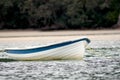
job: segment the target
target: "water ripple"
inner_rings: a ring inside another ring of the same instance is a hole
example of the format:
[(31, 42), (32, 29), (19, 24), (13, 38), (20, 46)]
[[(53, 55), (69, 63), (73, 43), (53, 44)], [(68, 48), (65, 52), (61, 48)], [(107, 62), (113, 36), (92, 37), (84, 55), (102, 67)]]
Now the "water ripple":
[[(87, 48), (86, 52), (89, 54), (85, 55), (84, 59), (80, 61), (79, 60), (63, 61), (65, 60), (55, 61), (20, 61), (4, 62), (0, 62), (0, 80), (120, 80), (120, 41), (94, 41), (88, 46), (92, 48), (90, 49)], [(2, 46), (0, 46), (1, 49), (9, 46), (15, 46), (15, 44), (11, 45), (10, 44), (12, 43), (1, 43)], [(34, 44), (31, 45), (36, 45), (41, 44), (38, 42)], [(20, 43), (16, 44), (17, 45)], [(28, 45), (30, 45), (29, 43)], [(22, 44), (21, 46), (23, 46)]]

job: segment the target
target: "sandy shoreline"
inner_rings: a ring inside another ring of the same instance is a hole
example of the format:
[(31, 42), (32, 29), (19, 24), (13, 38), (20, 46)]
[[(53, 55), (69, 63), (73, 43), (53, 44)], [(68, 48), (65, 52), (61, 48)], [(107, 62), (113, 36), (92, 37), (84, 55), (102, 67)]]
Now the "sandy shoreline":
[(38, 31), (1, 31), (0, 34), (0, 42), (2, 42), (11, 41), (9, 42), (13, 41), (11, 42), (16, 41), (62, 41), (74, 39), (79, 38), (83, 36), (87, 36), (89, 39), (94, 40), (120, 40), (120, 30), (104, 30), (88, 31), (84, 31), (76, 30), (74, 31), (44, 31), (46, 32)]

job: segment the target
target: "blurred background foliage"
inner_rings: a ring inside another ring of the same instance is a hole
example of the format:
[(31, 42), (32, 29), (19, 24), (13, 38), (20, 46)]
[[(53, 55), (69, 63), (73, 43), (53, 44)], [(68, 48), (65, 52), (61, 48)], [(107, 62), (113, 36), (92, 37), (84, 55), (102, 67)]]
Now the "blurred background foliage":
[(120, 15), (120, 0), (1, 0), (0, 3), (0, 29), (39, 29), (43, 30), (58, 29), (94, 29), (113, 28), (113, 25), (117, 24), (119, 15)]

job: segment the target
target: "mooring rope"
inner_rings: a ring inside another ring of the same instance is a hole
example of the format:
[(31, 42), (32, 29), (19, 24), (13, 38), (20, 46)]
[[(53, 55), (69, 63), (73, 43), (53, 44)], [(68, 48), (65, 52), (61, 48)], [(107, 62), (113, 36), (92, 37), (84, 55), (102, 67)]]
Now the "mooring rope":
[(97, 51), (95, 50), (93, 50), (95, 49), (90, 47), (90, 46), (86, 46), (88, 47), (85, 49), (90, 51), (86, 53), (89, 53), (85, 56), (90, 56), (97, 55)]

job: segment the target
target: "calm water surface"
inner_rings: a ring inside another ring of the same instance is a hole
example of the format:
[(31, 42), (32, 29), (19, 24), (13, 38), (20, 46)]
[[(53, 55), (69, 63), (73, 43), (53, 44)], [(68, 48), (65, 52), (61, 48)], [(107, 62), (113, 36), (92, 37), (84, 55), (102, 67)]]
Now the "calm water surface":
[[(7, 62), (1, 61), (0, 64), (0, 80), (120, 80), (120, 41), (92, 41), (89, 45), (86, 51), (86, 53), (83, 60), (79, 61), (77, 60), (73, 60), (63, 61), (65, 60), (57, 61), (19, 61)], [(7, 47), (15, 47), (19, 45), (19, 47), (32, 46), (36, 46), (40, 45), (40, 42), (28, 42), (20, 43), (22, 42), (16, 43), (4, 42), (0, 42), (0, 49), (3, 49)], [(0, 53), (1, 55), (1, 57), (5, 57), (4, 53)]]

